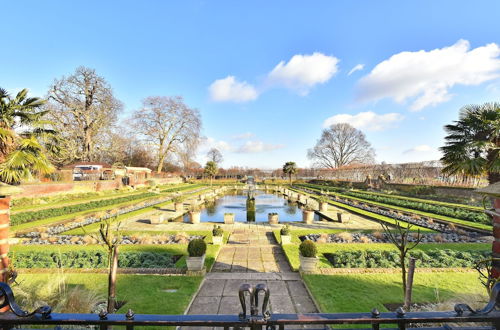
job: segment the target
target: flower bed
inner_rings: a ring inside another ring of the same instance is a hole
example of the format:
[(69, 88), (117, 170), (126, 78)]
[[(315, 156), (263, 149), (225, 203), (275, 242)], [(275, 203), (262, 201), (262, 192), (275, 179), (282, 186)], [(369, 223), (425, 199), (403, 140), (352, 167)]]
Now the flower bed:
[[(166, 196), (166, 197), (149, 200), (144, 201), (138, 204), (123, 207), (111, 213), (101, 214), (103, 215), (96, 214), (90, 215), (77, 221), (73, 219), (65, 223), (59, 223), (45, 227), (44, 227), (42, 231), (50, 235), (55, 235), (77, 228), (90, 225), (101, 221), (107, 219), (146, 208), (156, 205), (168, 202), (172, 200), (172, 196)], [(36, 231), (32, 231), (15, 234), (18, 237), (31, 238), (40, 237), (42, 233), (40, 229)], [(205, 187), (191, 192), (193, 193), (205, 189)], [(156, 193), (152, 195), (158, 196)]]
[[(302, 240), (311, 240), (318, 243), (391, 243), (387, 234), (385, 233), (354, 233), (342, 232), (344, 233), (332, 234), (310, 234), (298, 237)], [(486, 243), (492, 241), (488, 238), (475, 233), (470, 233), (467, 235), (460, 235), (456, 233), (445, 233), (441, 234), (422, 234), (422, 243)], [(409, 241), (412, 242), (416, 241), (417, 237), (416, 233), (414, 233), (409, 235)]]
[[(359, 250), (357, 251), (340, 251), (333, 253), (325, 253), (324, 255), (334, 268), (392, 268), (399, 267), (400, 258), (399, 251)], [(411, 251), (410, 255), (416, 259), (416, 267), (425, 268), (442, 268), (465, 267), (471, 268), (480, 260), (490, 257), (491, 252), (483, 251), (457, 251), (444, 249), (440, 250), (418, 251), (420, 250)]]
[[(104, 268), (108, 267), (108, 254), (102, 249), (95, 249), (64, 251), (39, 251), (10, 253), (16, 268), (75, 268), (79, 269), (84, 268)], [(167, 253), (137, 252), (128, 251), (119, 254), (119, 267), (124, 268), (170, 268), (175, 267), (175, 262), (179, 258)]]
[(45, 209), (31, 212), (24, 212), (11, 215), (11, 225), (15, 226), (23, 223), (30, 222), (47, 218), (59, 216), (87, 210), (118, 204), (131, 201), (157, 196), (155, 193), (141, 193), (143, 194), (136, 195), (96, 201), (73, 205), (66, 206), (58, 208)]
[[(186, 244), (190, 241), (196, 238), (205, 238), (202, 236), (197, 235), (189, 236), (183, 233), (172, 235), (156, 235), (152, 236), (148, 235), (137, 235), (123, 236), (120, 244), (128, 245), (141, 244), (149, 245), (152, 244)], [(25, 240), (21, 243), (25, 245), (49, 244), (62, 245), (67, 244), (80, 245), (97, 244), (98, 242), (96, 239), (88, 235), (84, 236), (78, 235), (56, 235), (50, 236), (41, 234), (41, 236)]]

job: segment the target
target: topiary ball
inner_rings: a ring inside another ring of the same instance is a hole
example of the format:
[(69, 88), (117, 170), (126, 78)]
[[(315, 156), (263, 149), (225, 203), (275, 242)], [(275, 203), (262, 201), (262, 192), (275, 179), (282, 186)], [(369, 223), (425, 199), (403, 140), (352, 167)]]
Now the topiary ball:
[(200, 257), (204, 255), (206, 251), (207, 247), (207, 246), (206, 242), (202, 239), (194, 239), (189, 242), (188, 247), (188, 253), (190, 257)]
[(305, 240), (300, 244), (299, 249), (300, 253), (303, 257), (307, 257), (312, 258), (316, 257), (317, 251), (317, 249), (315, 243), (310, 240)]

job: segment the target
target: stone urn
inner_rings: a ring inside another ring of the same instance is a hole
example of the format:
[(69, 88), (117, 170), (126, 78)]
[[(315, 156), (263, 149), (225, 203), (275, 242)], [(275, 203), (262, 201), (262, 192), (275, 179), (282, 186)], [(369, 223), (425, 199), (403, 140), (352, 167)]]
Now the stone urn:
[(328, 203), (326, 202), (320, 202), (319, 205), (319, 211), (322, 212), (327, 212), (328, 210)]
[(312, 273), (310, 272), (315, 272), (318, 259), (317, 257), (303, 257), (303, 256), (299, 254), (300, 264), (300, 270), (303, 272)]
[(187, 257), (186, 261), (188, 270), (191, 271), (201, 271), (204, 267), (205, 255), (204, 255), (200, 257)]
[(283, 245), (287, 244), (291, 244), (291, 235), (281, 235), (281, 244)]
[(224, 216), (224, 223), (227, 224), (234, 224), (235, 220), (235, 214), (233, 213), (225, 213)]
[(269, 224), (278, 224), (279, 222), (279, 215), (276, 213), (269, 213), (268, 216), (268, 220)]
[(191, 224), (199, 224), (200, 222), (201, 215), (201, 211), (190, 211), (189, 214), (189, 219)]
[(346, 222), (350, 220), (350, 214), (348, 213), (338, 212), (337, 215), (337, 219), (339, 223), (341, 223)]
[(150, 220), (150, 223), (153, 224), (160, 224), (164, 222), (164, 215), (162, 214), (156, 214), (158, 215), (153, 215)]
[(314, 219), (314, 211), (308, 210), (303, 210), (302, 215), (303, 222), (307, 224), (312, 224)]
[(212, 236), (212, 241), (213, 245), (222, 245), (223, 243), (223, 236)]
[(180, 212), (184, 211), (184, 203), (182, 202), (177, 202), (174, 204), (175, 210), (176, 212)]

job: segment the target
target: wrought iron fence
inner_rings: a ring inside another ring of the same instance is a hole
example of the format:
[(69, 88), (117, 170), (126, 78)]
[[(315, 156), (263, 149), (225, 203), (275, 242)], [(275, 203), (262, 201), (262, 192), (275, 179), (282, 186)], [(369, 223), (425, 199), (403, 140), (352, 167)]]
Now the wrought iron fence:
[[(239, 295), (242, 311), (239, 315), (164, 315), (136, 314), (131, 310), (124, 314), (108, 314), (104, 311), (99, 314), (75, 314), (53, 313), (48, 305), (41, 307), (32, 312), (23, 311), (15, 300), (12, 290), (8, 284), (0, 282), (0, 294), (4, 296), (2, 307), (10, 306), (10, 312), (0, 313), (0, 324), (2, 329), (21, 328), (28, 326), (39, 326), (44, 325), (55, 326), (59, 329), (67, 325), (86, 326), (93, 325), (102, 329), (106, 329), (111, 326), (124, 326), (128, 329), (133, 329), (137, 326), (152, 326), (157, 327), (174, 326), (199, 328), (204, 327), (220, 327), (226, 329), (285, 329), (289, 326), (314, 326), (320, 329), (330, 326), (345, 324), (366, 325), (368, 329), (409, 329), (416, 328), (429, 330), (434, 329), (500, 329), (500, 313), (497, 309), (500, 305), (500, 283), (496, 284), (493, 289), (490, 301), (483, 309), (475, 310), (464, 304), (456, 304), (454, 311), (442, 312), (406, 312), (401, 308), (394, 312), (388, 312), (380, 313), (376, 308), (368, 313), (333, 313), (281, 314), (271, 314), (268, 308), (270, 292), (266, 284), (260, 284), (254, 287), (248, 284), (241, 285)], [(445, 323), (460, 324), (452, 326)], [(262, 303), (258, 304), (261, 296)]]

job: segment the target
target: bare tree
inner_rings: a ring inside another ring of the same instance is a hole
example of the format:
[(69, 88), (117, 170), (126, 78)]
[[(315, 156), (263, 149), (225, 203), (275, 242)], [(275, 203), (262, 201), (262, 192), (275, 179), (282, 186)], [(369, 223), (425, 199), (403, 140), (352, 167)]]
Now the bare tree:
[(314, 161), (317, 166), (333, 169), (352, 164), (368, 164), (374, 162), (375, 152), (366, 138), (363, 132), (346, 123), (334, 124), (328, 128), (323, 130), (321, 137), (317, 142), (315, 147), (308, 150), (308, 158)]
[(211, 161), (215, 162), (218, 166), (223, 161), (223, 157), (220, 151), (216, 148), (211, 148), (207, 153), (208, 160)]
[(188, 143), (193, 139), (198, 140), (201, 127), (201, 118), (198, 110), (190, 108), (186, 105), (181, 97), (169, 97), (155, 96), (146, 98), (143, 102), (143, 107), (135, 112), (132, 119), (136, 126), (139, 134), (143, 136), (151, 147), (153, 148), (156, 155), (156, 164), (157, 172), (161, 172), (164, 161), (169, 153), (175, 153), (179, 152), (183, 144)]
[(114, 97), (112, 89), (105, 79), (96, 74), (95, 70), (84, 67), (78, 67), (74, 74), (54, 81), (49, 91), (47, 107), (50, 111), (51, 120), (56, 124), (56, 128), (61, 134), (64, 140), (64, 147), (66, 151), (65, 159), (59, 161), (68, 163), (76, 159), (92, 161), (96, 158), (96, 147), (99, 143), (99, 138), (103, 136), (104, 131), (110, 129), (116, 122), (118, 113), (122, 108), (122, 104)]

